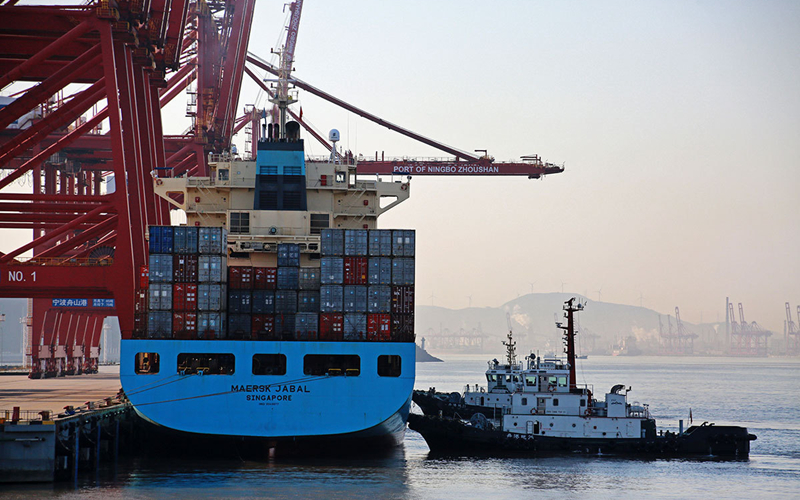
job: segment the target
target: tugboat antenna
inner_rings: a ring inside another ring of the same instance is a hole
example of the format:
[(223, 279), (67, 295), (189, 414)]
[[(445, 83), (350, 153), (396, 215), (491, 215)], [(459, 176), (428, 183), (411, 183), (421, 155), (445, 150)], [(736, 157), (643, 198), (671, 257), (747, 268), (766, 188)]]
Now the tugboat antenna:
[(561, 323), (556, 324), (557, 327), (565, 331), (564, 338), (569, 369), (569, 386), (570, 390), (577, 388), (576, 382), (575, 355), (575, 328), (574, 313), (583, 310), (583, 304), (577, 303), (574, 297), (565, 302), (563, 309), (566, 311), (567, 325), (565, 326)]

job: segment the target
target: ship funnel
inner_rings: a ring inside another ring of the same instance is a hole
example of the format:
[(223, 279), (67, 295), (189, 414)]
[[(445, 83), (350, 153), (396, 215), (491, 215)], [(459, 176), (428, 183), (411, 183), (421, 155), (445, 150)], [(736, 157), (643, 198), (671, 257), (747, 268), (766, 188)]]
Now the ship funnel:
[(267, 140), (271, 140), (273, 137), (273, 124), (271, 123), (270, 122), (267, 126), (267, 134), (266, 136)]
[(280, 124), (274, 122), (273, 127), (273, 139), (277, 142), (280, 138)]
[(288, 121), (285, 126), (285, 131), (287, 140), (292, 141), (296, 141), (300, 139), (300, 124), (295, 121)]

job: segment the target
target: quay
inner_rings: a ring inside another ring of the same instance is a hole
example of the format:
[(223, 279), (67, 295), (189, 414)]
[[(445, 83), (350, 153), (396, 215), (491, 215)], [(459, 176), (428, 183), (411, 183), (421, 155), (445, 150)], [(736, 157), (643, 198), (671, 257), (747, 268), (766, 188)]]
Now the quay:
[(99, 373), (85, 376), (32, 380), (25, 375), (7, 375), (0, 378), (0, 483), (17, 482), (41, 482), (76, 478), (79, 471), (98, 470), (103, 461), (115, 460), (119, 453), (121, 444), (131, 432), (132, 407), (121, 394), (118, 367), (101, 367)]

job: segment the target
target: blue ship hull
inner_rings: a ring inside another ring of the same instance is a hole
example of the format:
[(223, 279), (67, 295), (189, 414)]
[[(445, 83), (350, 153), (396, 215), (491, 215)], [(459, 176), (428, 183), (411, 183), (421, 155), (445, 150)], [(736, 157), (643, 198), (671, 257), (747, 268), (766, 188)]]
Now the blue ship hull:
[[(267, 439), (277, 442), (324, 438), (336, 440), (354, 439), (398, 444), (406, 428), (415, 372), (415, 343), (377, 342), (321, 342), (162, 340), (131, 339), (122, 341), (120, 377), (124, 391), (141, 417), (161, 427), (190, 434), (223, 437)], [(180, 353), (229, 353), (236, 357), (234, 373), (221, 375), (180, 374), (177, 359)], [(360, 373), (354, 376), (306, 375), (303, 357), (309, 354), (354, 355), (360, 356)], [(252, 375), (253, 354), (284, 354), (287, 360), (285, 375)], [(401, 355), (400, 377), (378, 376), (378, 357), (384, 355)], [(158, 373), (136, 373), (135, 360), (137, 353), (158, 353)]]

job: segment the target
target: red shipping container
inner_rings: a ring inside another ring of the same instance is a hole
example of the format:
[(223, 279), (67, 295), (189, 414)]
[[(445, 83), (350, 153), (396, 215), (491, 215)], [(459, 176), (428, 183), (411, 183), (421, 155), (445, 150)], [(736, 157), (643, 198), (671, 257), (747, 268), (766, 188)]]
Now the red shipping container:
[(349, 285), (364, 285), (368, 284), (367, 278), (368, 274), (368, 257), (346, 257), (344, 260), (344, 284)]
[(253, 270), (253, 288), (260, 290), (275, 290), (277, 281), (277, 268), (265, 267), (255, 267)]
[(404, 314), (402, 315), (398, 314), (396, 315), (392, 315), (392, 319), (391, 340), (397, 342), (415, 342), (414, 327), (414, 315), (408, 314)]
[(134, 314), (134, 334), (133, 338), (145, 338), (147, 333), (148, 314), (143, 312), (144, 313), (138, 313), (138, 312)]
[(197, 310), (198, 290), (198, 285), (194, 283), (186, 283), (185, 286), (185, 311), (189, 312), (193, 312)]
[(253, 289), (253, 284), (254, 272), (252, 267), (246, 266), (232, 266), (228, 268), (229, 275), (228, 278), (228, 285), (230, 289)]
[(142, 290), (135, 290), (135, 308), (134, 313), (146, 313), (148, 310), (148, 292), (146, 288)]
[(414, 314), (414, 286), (392, 286), (392, 314)]
[(391, 340), (391, 335), (390, 331), (391, 321), (389, 314), (368, 314), (367, 319), (367, 341), (387, 341)]
[(172, 328), (174, 337), (179, 339), (183, 339), (187, 338), (182, 335), (185, 330), (185, 313), (181, 312), (173, 312)]
[(320, 340), (339, 341), (343, 340), (344, 320), (344, 315), (340, 313), (324, 313), (320, 315), (319, 328), (319, 334)]
[(252, 328), (251, 331), (253, 338), (261, 340), (276, 340), (278, 339), (275, 333), (274, 315), (270, 314), (253, 314), (251, 321)]
[(197, 255), (187, 254), (178, 254), (173, 256), (173, 278), (175, 283), (192, 283), (198, 281), (198, 272), (199, 264)]
[[(187, 284), (183, 283), (173, 283), (172, 300), (172, 307), (174, 311), (186, 311), (186, 288)], [(174, 326), (173, 327), (174, 330), (178, 330)], [(175, 320), (173, 317), (173, 324)]]
[(143, 289), (147, 289), (149, 286), (149, 265), (144, 265), (140, 267), (140, 281), (139, 288)]

